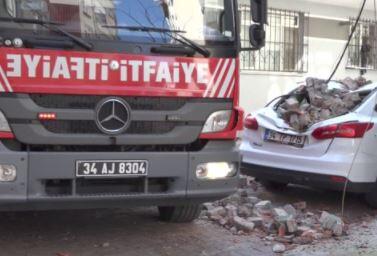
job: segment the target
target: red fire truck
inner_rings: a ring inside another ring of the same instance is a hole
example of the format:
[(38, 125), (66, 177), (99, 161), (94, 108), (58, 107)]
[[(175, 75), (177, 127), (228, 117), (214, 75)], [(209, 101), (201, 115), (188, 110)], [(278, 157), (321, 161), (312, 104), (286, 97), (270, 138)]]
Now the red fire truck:
[[(0, 209), (6, 210), (49, 209), (103, 207), (119, 207), (131, 205), (158, 205), (161, 218), (168, 221), (185, 222), (195, 219), (203, 202), (224, 197), (234, 192), (237, 184), (239, 156), (235, 146), (236, 133), (242, 128), (243, 112), (238, 106), (239, 82), (240, 24), (236, 0), (5, 0), (0, 0), (0, 189)], [(264, 26), (266, 22), (266, 4), (264, 0), (251, 0), (250, 14), (256, 23), (250, 25), (250, 50), (262, 47), (264, 42)]]

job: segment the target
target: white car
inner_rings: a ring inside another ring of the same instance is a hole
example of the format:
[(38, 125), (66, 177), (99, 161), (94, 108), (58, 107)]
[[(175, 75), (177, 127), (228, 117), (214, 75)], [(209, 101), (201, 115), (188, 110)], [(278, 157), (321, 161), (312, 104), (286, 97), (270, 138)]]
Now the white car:
[(291, 184), (298, 184), (343, 190), (346, 182), (348, 192), (365, 193), (367, 201), (372, 207), (377, 207), (377, 110), (376, 106), (377, 94), (377, 84), (370, 84), (359, 89), (358, 92), (366, 95), (361, 104), (347, 114), (314, 124), (304, 132), (296, 132), (283, 120), (279, 116), (275, 110), (278, 99), (268, 106), (246, 117), (242, 142), (240, 147), (243, 157), (242, 164), (244, 173), (253, 176), (264, 183), (276, 186)]

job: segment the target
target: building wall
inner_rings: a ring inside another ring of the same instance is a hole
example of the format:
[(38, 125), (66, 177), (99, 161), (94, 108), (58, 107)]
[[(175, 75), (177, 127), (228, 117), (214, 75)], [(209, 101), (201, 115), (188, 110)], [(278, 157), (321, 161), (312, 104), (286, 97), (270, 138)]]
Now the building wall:
[[(246, 112), (251, 112), (263, 107), (268, 102), (276, 97), (287, 93), (293, 89), (299, 84), (305, 81), (306, 77), (315, 77), (327, 79), (331, 73), (346, 43), (349, 29), (348, 25), (341, 25), (341, 21), (348, 21), (349, 17), (353, 17), (357, 16), (358, 8), (348, 8), (314, 3), (303, 0), (270, 0), (270, 7), (285, 9), (289, 6), (291, 10), (295, 10), (308, 12), (310, 17), (309, 22), (309, 41), (308, 72), (303, 74), (293, 73), (283, 73), (263, 72), (241, 71), (241, 96), (240, 101), (242, 106)], [(334, 78), (339, 79), (344, 78), (348, 76), (355, 77), (359, 76), (359, 71), (346, 69), (346, 66), (348, 54), (347, 53)], [(377, 81), (377, 71), (368, 71), (365, 77), (373, 81)], [(364, 14), (363, 18), (373, 18), (373, 11), (367, 10)]]

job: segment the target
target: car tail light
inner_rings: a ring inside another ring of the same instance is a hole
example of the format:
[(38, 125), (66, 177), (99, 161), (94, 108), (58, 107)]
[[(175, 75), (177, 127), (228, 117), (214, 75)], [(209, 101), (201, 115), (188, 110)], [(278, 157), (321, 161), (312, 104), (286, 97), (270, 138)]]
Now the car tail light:
[(252, 130), (258, 130), (259, 126), (259, 125), (256, 118), (251, 116), (250, 114), (249, 116), (247, 116), (244, 122), (245, 129), (246, 128)]
[(373, 123), (367, 123), (351, 122), (353, 123), (348, 123), (336, 124), (318, 128), (313, 131), (312, 136), (317, 139), (320, 140), (330, 139), (335, 138), (362, 138), (366, 132), (372, 129), (374, 125)]
[(14, 137), (14, 135), (4, 114), (0, 111), (0, 139), (13, 139)]
[(347, 182), (347, 178), (339, 176), (330, 176), (330, 180), (335, 183), (345, 183)]

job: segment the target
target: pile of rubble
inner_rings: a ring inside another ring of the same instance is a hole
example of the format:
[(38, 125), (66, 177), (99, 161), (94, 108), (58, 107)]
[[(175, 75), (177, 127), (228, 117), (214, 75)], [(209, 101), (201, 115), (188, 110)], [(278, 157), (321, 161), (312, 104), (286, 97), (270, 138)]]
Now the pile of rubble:
[(284, 119), (295, 131), (304, 131), (314, 124), (318, 122), (343, 115), (350, 112), (352, 110), (362, 101), (362, 95), (354, 91), (371, 82), (361, 77), (355, 80), (348, 78), (338, 82), (332, 82), (328, 84), (325, 80), (310, 78), (306, 79), (306, 85), (301, 86), (290, 94), (282, 98), (277, 108), (277, 112), (280, 118)]
[(294, 247), (296, 244), (310, 244), (316, 241), (337, 236), (342, 236), (345, 231), (345, 226), (343, 222), (340, 218), (325, 211), (321, 212), (313, 213), (308, 210), (305, 202), (300, 202), (279, 207), (274, 207), (270, 201), (263, 201), (256, 197), (256, 183), (251, 177), (241, 177), (243, 186), (234, 194), (229, 197), (217, 202), (205, 204), (205, 209), (202, 214), (202, 219), (207, 219), (217, 223), (230, 231), (235, 235), (244, 235), (252, 232), (257, 234), (263, 238), (267, 244), (272, 245), (274, 252), (282, 252)]

